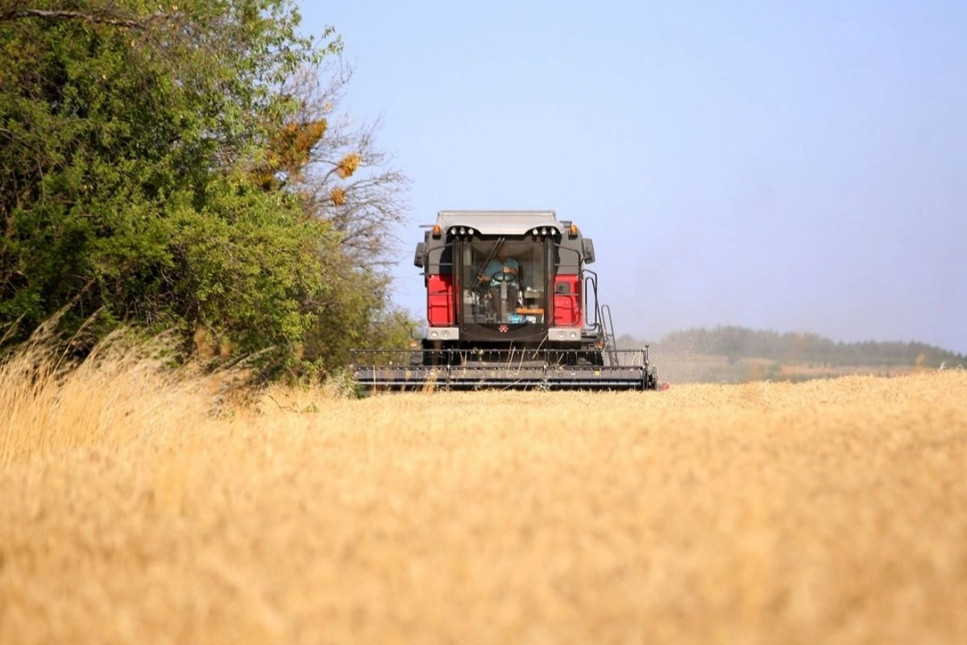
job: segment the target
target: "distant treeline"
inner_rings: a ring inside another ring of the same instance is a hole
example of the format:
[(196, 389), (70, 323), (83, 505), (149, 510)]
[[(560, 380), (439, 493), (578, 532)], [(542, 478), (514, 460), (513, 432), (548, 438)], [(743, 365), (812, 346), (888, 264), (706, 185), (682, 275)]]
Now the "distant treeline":
[[(654, 352), (672, 354), (694, 354), (726, 356), (734, 360), (742, 358), (762, 358), (787, 363), (807, 363), (834, 365), (872, 365), (940, 367), (944, 362), (948, 366), (967, 365), (967, 355), (962, 355), (920, 342), (883, 342), (869, 341), (850, 343), (836, 342), (813, 333), (782, 333), (731, 326), (721, 326), (713, 329), (699, 328), (673, 332), (650, 346)], [(619, 346), (631, 347), (643, 344), (627, 335), (618, 339)]]

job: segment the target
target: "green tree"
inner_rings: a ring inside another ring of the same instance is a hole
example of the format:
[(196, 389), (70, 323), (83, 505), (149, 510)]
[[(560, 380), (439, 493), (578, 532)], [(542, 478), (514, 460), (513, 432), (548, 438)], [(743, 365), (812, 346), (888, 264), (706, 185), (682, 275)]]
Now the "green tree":
[[(289, 0), (190, 0), (169, 6), (135, 0), (90, 0), (67, 2), (0, 2), (0, 49), (5, 63), (0, 70), (0, 325), (18, 327), (8, 338), (20, 341), (52, 313), (71, 307), (63, 320), (68, 333), (97, 311), (102, 330), (122, 321), (149, 328), (178, 328), (189, 351), (202, 335), (234, 354), (259, 352), (276, 369), (302, 354), (308, 330), (345, 325), (348, 312), (381, 311), (382, 302), (353, 303), (354, 293), (334, 268), (345, 266), (341, 232), (310, 209), (305, 195), (259, 176), (258, 168), (299, 166), (300, 158), (273, 158), (305, 104), (283, 88), (298, 71), (317, 68), (325, 55), (339, 52), (340, 42), (329, 28), (320, 44), (298, 34), (299, 13)], [(335, 360), (341, 352), (318, 352), (319, 359)], [(311, 148), (326, 131), (316, 123)]]

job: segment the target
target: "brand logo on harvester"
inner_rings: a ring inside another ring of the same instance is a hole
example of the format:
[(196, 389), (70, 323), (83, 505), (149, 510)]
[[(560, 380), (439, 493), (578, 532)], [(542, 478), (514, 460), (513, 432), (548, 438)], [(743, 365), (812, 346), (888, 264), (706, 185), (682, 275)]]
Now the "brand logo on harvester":
[(500, 333), (506, 333), (509, 329), (508, 325), (504, 324), (500, 324), (502, 325), (499, 325), (498, 330)]

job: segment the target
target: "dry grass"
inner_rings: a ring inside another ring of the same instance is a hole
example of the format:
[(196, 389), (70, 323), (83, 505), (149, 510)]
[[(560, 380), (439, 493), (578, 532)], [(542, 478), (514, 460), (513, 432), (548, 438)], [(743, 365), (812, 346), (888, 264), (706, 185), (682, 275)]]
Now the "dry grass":
[(728, 643), (967, 643), (967, 373), (943, 372), (886, 379), (855, 377), (801, 384), (687, 385), (660, 393), (592, 394), (543, 393), (419, 394), (349, 400), (321, 391), (275, 390), (257, 406), (211, 415), (218, 383), (159, 374), (149, 362), (118, 359), (59, 380), (25, 382), (14, 364), (0, 374), (0, 643), (84, 642), (357, 643), (419, 642)]

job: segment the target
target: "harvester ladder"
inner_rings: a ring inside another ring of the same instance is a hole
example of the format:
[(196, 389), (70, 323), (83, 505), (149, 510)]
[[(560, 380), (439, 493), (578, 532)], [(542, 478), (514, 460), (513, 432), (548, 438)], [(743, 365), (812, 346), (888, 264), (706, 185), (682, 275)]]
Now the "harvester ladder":
[[(598, 299), (597, 276), (595, 272), (585, 268), (583, 272), (585, 288), (584, 294), (585, 332), (600, 337), (604, 344), (603, 350), (608, 357), (610, 365), (615, 366), (619, 364), (618, 352), (615, 341), (611, 311), (609, 305), (601, 305)], [(589, 302), (593, 297), (593, 305)], [(593, 311), (593, 319), (589, 318)]]
[(600, 307), (601, 313), (601, 317), (604, 334), (605, 350), (609, 358), (609, 364), (615, 366), (619, 363), (612, 317), (611, 310), (609, 305), (603, 305)]

